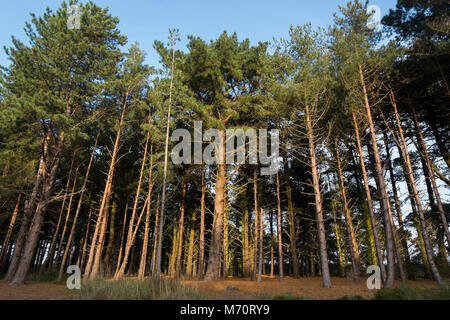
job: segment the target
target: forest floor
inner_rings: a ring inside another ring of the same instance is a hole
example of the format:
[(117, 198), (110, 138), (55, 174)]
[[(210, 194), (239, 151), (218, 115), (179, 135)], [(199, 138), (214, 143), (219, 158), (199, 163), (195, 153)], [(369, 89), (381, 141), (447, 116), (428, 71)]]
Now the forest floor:
[[(360, 296), (366, 299), (372, 298), (377, 290), (369, 290), (366, 286), (366, 279), (361, 279), (360, 284), (355, 284), (350, 279), (334, 277), (332, 279), (333, 288), (329, 289), (322, 288), (322, 281), (321, 277), (295, 279), (290, 277), (285, 277), (284, 282), (280, 283), (277, 277), (272, 278), (264, 276), (261, 283), (252, 282), (247, 278), (229, 278), (226, 280), (221, 280), (208, 282), (200, 281), (182, 281), (183, 284), (202, 291), (208, 299), (227, 300), (244, 300), (273, 299), (298, 299), (331, 300), (340, 299), (344, 297)], [(12, 285), (2, 280), (0, 283), (0, 300), (64, 300), (79, 299), (79, 292), (75, 290), (68, 290), (64, 284), (58, 284), (50, 282), (29, 282), (24, 285)], [(408, 285), (423, 288), (435, 288), (436, 284), (431, 280), (417, 280), (415, 281), (408, 281)], [(396, 285), (400, 284), (399, 280)]]
[[(284, 281), (280, 282), (277, 277), (271, 278), (267, 276), (263, 276), (261, 283), (251, 282), (249, 278), (230, 278), (226, 280), (213, 281), (209, 282), (197, 281), (184, 281), (185, 284), (204, 292), (211, 299), (239, 300), (250, 299), (301, 299), (324, 300), (334, 300), (346, 297), (360, 296), (366, 299), (372, 299), (377, 290), (368, 290), (366, 283), (366, 278), (362, 278), (360, 283), (354, 283), (351, 279), (336, 277), (331, 278), (333, 288), (328, 289), (322, 288), (322, 277), (302, 278), (297, 278), (285, 277)], [(408, 281), (408, 285), (423, 288), (433, 288), (437, 287), (436, 283), (431, 280), (418, 280), (414, 281)], [(396, 281), (395, 286), (400, 285), (402, 281)]]

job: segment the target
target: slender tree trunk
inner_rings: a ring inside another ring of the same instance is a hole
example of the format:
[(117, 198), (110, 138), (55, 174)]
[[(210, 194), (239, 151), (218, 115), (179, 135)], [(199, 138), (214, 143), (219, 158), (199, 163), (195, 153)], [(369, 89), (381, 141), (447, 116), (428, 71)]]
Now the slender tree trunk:
[(343, 259), (341, 244), (340, 235), (339, 225), (338, 224), (336, 214), (335, 200), (333, 199), (332, 198), (331, 209), (333, 216), (334, 226), (336, 238), (336, 245), (338, 250), (339, 266), (340, 273), (341, 277), (345, 277), (345, 267)]
[(52, 270), (56, 263), (56, 265), (60, 265), (61, 254), (63, 251), (63, 244), (69, 221), (72, 209), (72, 203), (75, 192), (78, 175), (78, 171), (79, 167), (77, 167), (75, 171), (71, 192), (69, 197), (69, 201), (67, 209), (65, 221), (60, 239), (54, 263), (53, 262), (51, 268)]
[(23, 252), (15, 274), (11, 282), (14, 284), (23, 284), (30, 267), (36, 248), (39, 238), (46, 211), (46, 208), (49, 202), (62, 155), (65, 133), (61, 132), (57, 139), (57, 144), (48, 179), (45, 179), (42, 188), (42, 195), (36, 209), (35, 216), (32, 222), (29, 230), (27, 234), (27, 238)]
[(154, 236), (153, 243), (153, 249), (151, 265), (151, 272), (152, 276), (154, 276), (156, 271), (156, 262), (157, 248), (159, 220), (159, 211), (160, 197), (160, 193), (158, 193), (157, 198), (157, 202), (155, 216)]
[(190, 221), (189, 240), (188, 244), (186, 270), (186, 274), (190, 279), (193, 275), (193, 270), (195, 270), (195, 268), (193, 268), (194, 249), (195, 231), (195, 227), (196, 215), (194, 210), (193, 210)]
[(228, 207), (228, 203), (224, 206), (226, 207), (224, 211), (224, 229), (223, 234), (224, 232), (223, 239), (223, 258), (222, 263), (223, 261), (222, 270), (222, 278), (226, 280), (228, 273), (228, 261), (229, 263), (228, 256)]
[(287, 188), (288, 212), (289, 231), (290, 245), (291, 250), (292, 270), (292, 274), (294, 278), (299, 278), (299, 266), (298, 261), (297, 244), (296, 239), (297, 241), (297, 234), (295, 218), (293, 203), (292, 198), (292, 191), (289, 176), (287, 176), (286, 179), (287, 184)]
[(342, 168), (338, 146), (336, 140), (335, 142), (336, 161), (338, 166), (338, 176), (340, 188), (341, 197), (346, 221), (346, 225), (347, 235), (350, 251), (350, 255), (352, 263), (353, 275), (353, 279), (355, 283), (360, 283), (360, 256), (353, 227), (353, 223), (350, 215), (350, 211), (348, 205), (347, 196), (344, 183), (343, 176)]
[(151, 195), (153, 188), (152, 176), (153, 162), (153, 143), (151, 143), (150, 148), (150, 162), (148, 182), (149, 185), (148, 190), (148, 202), (144, 232), (144, 239), (140, 263), (138, 277), (140, 280), (144, 279), (147, 257), (148, 249), (148, 245), (150, 225), (150, 218), (151, 212), (150, 214)]
[(223, 223), (223, 218), (225, 206), (226, 180), (225, 148), (225, 134), (224, 130), (219, 130), (220, 142), (222, 150), (219, 150), (219, 164), (217, 164), (217, 168), (215, 192), (213, 225), (210, 245), (207, 269), (205, 277), (205, 281), (216, 280), (219, 278), (221, 244), (221, 240)]
[(254, 222), (254, 243), (253, 260), (252, 281), (255, 281), (257, 279), (258, 259), (257, 261), (258, 249), (258, 238), (259, 232), (258, 234), (259, 223), (258, 202), (257, 193), (258, 195), (257, 186), (257, 168), (255, 165), (254, 172), (254, 217), (255, 215)]
[(282, 218), (281, 203), (280, 184), (278, 170), (276, 174), (277, 192), (277, 233), (278, 251), (278, 255), (279, 277), (279, 281), (283, 283), (284, 277), (284, 265), (283, 252), (282, 231)]
[(400, 201), (398, 195), (397, 187), (393, 169), (391, 156), (389, 148), (387, 133), (384, 131), (384, 140), (386, 148), (387, 160), (388, 169), (390, 174), (390, 178), (393, 191), (394, 200), (399, 228), (401, 240), (400, 243), (402, 247), (402, 251), (405, 257), (405, 261), (409, 264), (411, 263), (408, 247), (407, 241), (405, 237), (405, 233), (402, 214), (401, 209)]
[(10, 238), (14, 228), (15, 223), (18, 213), (21, 200), (22, 196), (22, 191), (20, 191), (19, 194), (10, 222), (6, 235), (2, 244), (2, 249), (0, 253), (0, 270), (2, 269), (5, 261), (6, 254), (8, 250)]
[(242, 243), (243, 249), (242, 247), (243, 263), (243, 273), (244, 277), (249, 276), (251, 271), (250, 253), (249, 224), (249, 217), (248, 208), (247, 195), (245, 192), (242, 207), (244, 213), (242, 217)]
[(439, 131), (436, 122), (436, 113), (427, 109), (427, 116), (428, 122), (432, 130), (436, 144), (447, 166), (447, 168), (450, 168), (450, 154), (446, 147), (444, 142), (442, 136)]
[(436, 182), (435, 176), (434, 176), (432, 164), (427, 150), (424, 137), (418, 121), (415, 109), (411, 101), (409, 99), (410, 106), (412, 110), (413, 119), (415, 124), (416, 130), (420, 139), (419, 143), (421, 147), (424, 158), (425, 157), (428, 169), (428, 175), (432, 185), (437, 204), (437, 206), (442, 223), (443, 229), (447, 239), (448, 250), (450, 250), (450, 234), (446, 217), (444, 211), (439, 191)]
[(397, 127), (403, 147), (402, 149), (403, 157), (405, 161), (407, 167), (409, 179), (410, 180), (414, 198), (417, 208), (420, 225), (425, 248), (426, 253), (429, 265), (430, 265), (431, 271), (435, 280), (439, 285), (443, 285), (442, 279), (434, 261), (432, 248), (429, 240), (428, 233), (426, 226), (426, 222), (424, 216), (421, 201), (418, 192), (413, 172), (409, 154), (405, 138), (404, 137), (398, 112), (394, 94), (392, 90), (390, 90), (392, 106), (393, 106)]
[(43, 272), (50, 264), (50, 269), (53, 268), (54, 262), (54, 258), (56, 247), (56, 245), (62, 220), (63, 213), (65, 208), (66, 199), (69, 192), (69, 190), (75, 157), (72, 157), (72, 160), (70, 168), (67, 182), (63, 199), (58, 218), (57, 224), (47, 257), (42, 265), (41, 264), (40, 272)]
[(162, 193), (161, 206), (161, 211), (160, 224), (158, 234), (157, 252), (156, 265), (156, 272), (155, 277), (159, 279), (161, 275), (161, 266), (162, 250), (163, 230), (165, 219), (165, 214), (166, 186), (167, 173), (168, 163), (168, 155), (169, 141), (170, 127), (171, 113), (172, 95), (174, 75), (175, 59), (175, 43), (176, 39), (173, 33), (171, 38), (172, 46), (172, 51), (171, 72), (169, 94), (169, 100), (167, 120), (167, 124), (165, 142), (164, 166), (163, 173)]
[(383, 257), (381, 251), (381, 247), (379, 238), (377, 228), (375, 217), (373, 209), (372, 198), (367, 174), (366, 165), (365, 166), (363, 151), (359, 133), (358, 121), (357, 123), (355, 112), (353, 110), (352, 114), (354, 127), (360, 161), (363, 176), (365, 193), (369, 212), (371, 226), (373, 231), (373, 235), (375, 244), (377, 258), (383, 282), (386, 283), (387, 277), (386, 270), (383, 261)]
[(28, 233), (30, 225), (32, 221), (34, 214), (34, 210), (36, 203), (39, 188), (43, 179), (45, 175), (46, 170), (46, 166), (47, 156), (50, 136), (48, 133), (43, 139), (43, 148), (39, 163), (34, 185), (29, 199), (25, 201), (24, 212), (22, 222), (14, 244), (14, 249), (13, 256), (10, 263), (5, 279), (7, 281), (11, 281), (18, 267)]
[[(148, 147), (150, 136), (150, 131), (148, 131), (144, 148), (144, 153), (142, 162), (140, 172), (137, 189), (135, 195), (133, 208), (129, 225), (127, 239), (125, 247), (124, 257), (118, 272), (117, 271), (114, 277), (116, 281), (122, 277), (123, 277), (128, 261), (129, 252), (133, 244), (135, 237), (135, 235), (140, 225), (142, 214), (139, 216), (135, 227), (135, 221), (141, 188), (142, 182), (147, 156)], [(150, 207), (149, 198), (147, 198), (145, 202), (149, 208)]]
[[(63, 271), (65, 267), (67, 256), (68, 251), (71, 245), (72, 239), (74, 235), (76, 226), (82, 203), (84, 194), (86, 187), (90, 171), (96, 150), (99, 136), (100, 134), (100, 129), (97, 135), (96, 140), (93, 149), (91, 153), (90, 158), (84, 179), (82, 187), (74, 218), (71, 229), (62, 261), (59, 272), (58, 279), (58, 283), (62, 278)], [(74, 184), (75, 186), (76, 174), (75, 176)], [(71, 205), (69, 201), (69, 210)]]
[(264, 262), (263, 251), (263, 217), (264, 211), (262, 207), (260, 208), (259, 227), (259, 254), (258, 271), (258, 275), (257, 282), (261, 282), (262, 270)]
[(102, 250), (101, 243), (103, 242), (104, 234), (100, 229), (107, 213), (106, 207), (107, 199), (110, 198), (117, 156), (119, 150), (119, 146), (121, 135), (127, 104), (128, 96), (128, 92), (126, 92), (122, 108), (114, 145), (106, 182), (98, 215), (87, 262), (83, 279), (84, 283), (89, 278), (93, 279), (97, 276)]
[(90, 227), (91, 217), (93, 209), (93, 204), (91, 204), (89, 210), (88, 222), (86, 227), (86, 231), (83, 244), (81, 258), (80, 264), (80, 268), (83, 268), (85, 260), (86, 253), (87, 243), (89, 239)]
[(119, 256), (118, 254), (116, 269), (115, 274), (117, 273), (120, 267), (120, 264), (122, 260), (123, 250), (124, 243), (125, 239), (126, 227), (127, 220), (128, 206), (128, 200), (127, 200), (125, 208), (123, 221), (121, 235), (121, 239), (119, 251)]
[(323, 283), (323, 288), (330, 288), (332, 287), (328, 263), (327, 251), (326, 244), (325, 227), (323, 218), (322, 203), (319, 178), (317, 170), (316, 158), (314, 140), (314, 136), (312, 124), (310, 114), (309, 106), (306, 106), (305, 110), (307, 125), (307, 132), (309, 144), (309, 148), (311, 161), (311, 172), (313, 180), (313, 184), (315, 200), (315, 204), (316, 216), (318, 228), (319, 244), (320, 249), (319, 249), (321, 264), (321, 268)]
[(200, 226), (199, 249), (198, 272), (198, 279), (201, 279), (203, 277), (204, 269), (204, 264), (205, 242), (204, 238), (205, 234), (205, 196), (206, 192), (205, 183), (205, 169), (204, 164), (202, 161), (201, 176), (201, 195), (200, 222)]
[(380, 185), (381, 207), (384, 219), (385, 231), (386, 259), (387, 257), (387, 270), (386, 279), (384, 286), (388, 288), (394, 286), (394, 274), (395, 270), (394, 265), (394, 255), (393, 234), (389, 217), (389, 206), (384, 177), (380, 157), (376, 134), (371, 112), (371, 108), (369, 103), (368, 96), (363, 73), (361, 65), (359, 65), (359, 71), (362, 89), (363, 89), (365, 107), (369, 124), (370, 133), (373, 150), (375, 161), (375, 174), (378, 178)]
[(273, 278), (274, 274), (274, 240), (273, 221), (273, 211), (270, 211), (270, 253), (270, 277)]
[(176, 270), (176, 276), (179, 276), (181, 274), (182, 254), (183, 245), (184, 227), (185, 204), (186, 192), (186, 180), (187, 179), (183, 178), (183, 183), (181, 193), (180, 215), (179, 221), (178, 224), (178, 245), (177, 249)]

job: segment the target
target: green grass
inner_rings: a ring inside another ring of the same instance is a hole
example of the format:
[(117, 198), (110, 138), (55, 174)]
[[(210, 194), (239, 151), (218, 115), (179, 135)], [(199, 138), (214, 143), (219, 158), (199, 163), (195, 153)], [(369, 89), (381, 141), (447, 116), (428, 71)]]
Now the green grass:
[[(48, 272), (41, 272), (43, 273), (36, 272), (31, 274), (27, 276), (26, 281), (29, 282), (50, 282), (57, 283), (58, 271), (50, 271)], [(63, 274), (62, 280), (58, 283), (62, 284), (66, 283), (67, 275)]]
[(379, 300), (450, 300), (450, 286), (448, 285), (435, 288), (420, 288), (409, 286), (400, 286), (393, 288), (384, 288), (378, 291), (375, 295), (374, 299)]
[(172, 280), (166, 279), (157, 280), (149, 279), (143, 281), (129, 280), (107, 281), (103, 279), (96, 279), (83, 284), (80, 291), (80, 298), (84, 300), (200, 300), (205, 298), (203, 294), (197, 290), (180, 284)]

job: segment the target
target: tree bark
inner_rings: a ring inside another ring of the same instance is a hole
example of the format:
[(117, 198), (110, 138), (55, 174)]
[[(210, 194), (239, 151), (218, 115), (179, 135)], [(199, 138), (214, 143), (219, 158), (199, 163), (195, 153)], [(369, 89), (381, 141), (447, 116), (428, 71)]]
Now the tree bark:
[[(63, 272), (65, 265), (67, 257), (68, 252), (75, 232), (76, 225), (81, 208), (83, 198), (86, 188), (87, 183), (95, 153), (97, 146), (98, 140), (100, 133), (100, 129), (97, 135), (96, 140), (93, 149), (91, 153), (90, 158), (84, 179), (82, 187), (74, 218), (69, 236), (64, 253), (59, 272), (58, 278), (58, 282), (61, 281)], [(70, 209), (70, 203), (69, 206)]]
[(278, 251), (278, 255), (279, 277), (279, 281), (282, 282), (284, 281), (284, 265), (283, 252), (282, 231), (282, 216), (281, 205), (280, 184), (278, 170), (276, 174), (277, 192), (277, 235)]
[(316, 157), (315, 151), (314, 136), (309, 106), (308, 105), (305, 107), (305, 111), (307, 126), (307, 132), (309, 145), (309, 149), (311, 162), (311, 171), (313, 182), (314, 193), (315, 199), (315, 207), (317, 223), (318, 227), (319, 245), (320, 249), (319, 248), (323, 285), (324, 288), (330, 288), (332, 287), (328, 263), (328, 258), (327, 253), (326, 242), (325, 227), (323, 218), (322, 203), (319, 178), (317, 170)]
[(353, 110), (352, 113), (354, 127), (361, 167), (363, 175), (365, 193), (369, 212), (371, 226), (373, 231), (373, 236), (375, 244), (377, 258), (380, 271), (382, 277), (383, 283), (386, 283), (387, 276), (385, 267), (383, 261), (383, 257), (381, 251), (381, 247), (379, 238), (377, 228), (375, 217), (373, 209), (372, 198), (369, 184), (368, 179), (366, 167), (364, 160), (363, 151), (360, 137), (359, 132), (359, 128), (355, 113)]
[(206, 192), (205, 181), (205, 171), (204, 164), (202, 161), (201, 174), (201, 192), (200, 225), (199, 248), (198, 271), (198, 279), (201, 279), (203, 277), (204, 269), (204, 264), (205, 242), (204, 238), (205, 234), (205, 196)]
[(352, 264), (353, 275), (353, 279), (355, 283), (360, 283), (360, 256), (353, 227), (353, 223), (350, 215), (350, 211), (348, 206), (347, 195), (345, 189), (345, 184), (344, 184), (342, 168), (340, 157), (340, 154), (337, 143), (335, 140), (335, 146), (336, 160), (338, 168), (338, 176), (341, 196), (346, 222), (347, 237), (349, 245), (350, 251), (350, 256)]
[(405, 161), (408, 172), (407, 173), (409, 177), (414, 198), (417, 208), (418, 215), (423, 239), (428, 262), (433, 276), (435, 280), (439, 285), (443, 285), (443, 281), (434, 261), (432, 248), (429, 240), (428, 233), (426, 226), (426, 222), (424, 216), (421, 201), (418, 192), (413, 172), (409, 154), (405, 138), (404, 137), (400, 119), (397, 109), (394, 93), (391, 88), (390, 92), (392, 105), (393, 107), (399, 135), (401, 140), (403, 157)]
[(148, 200), (148, 204), (147, 208), (145, 225), (144, 230), (144, 238), (138, 275), (138, 279), (143, 280), (145, 275), (146, 264), (148, 251), (148, 246), (150, 223), (150, 217), (151, 213), (150, 212), (151, 196), (153, 188), (152, 176), (153, 162), (153, 143), (151, 143), (150, 148), (150, 164), (148, 182), (149, 186), (148, 187), (148, 195), (147, 193)]
[(3, 267), (4, 263), (7, 251), (8, 251), (9, 244), (10, 238), (14, 228), (15, 223), (18, 213), (21, 200), (22, 196), (22, 191), (20, 191), (18, 197), (10, 222), (6, 235), (2, 244), (2, 249), (0, 253), (0, 271)]
[(225, 134), (224, 130), (219, 130), (220, 142), (222, 150), (219, 152), (221, 160), (217, 167), (215, 192), (214, 207), (214, 213), (212, 231), (207, 269), (205, 277), (206, 281), (216, 280), (219, 278), (221, 243), (223, 220), (225, 205), (226, 181), (225, 147)]

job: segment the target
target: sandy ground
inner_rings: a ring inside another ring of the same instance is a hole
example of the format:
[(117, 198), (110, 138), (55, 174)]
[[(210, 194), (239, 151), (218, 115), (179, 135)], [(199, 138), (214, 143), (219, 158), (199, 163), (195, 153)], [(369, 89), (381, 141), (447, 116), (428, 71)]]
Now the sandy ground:
[[(336, 299), (358, 295), (366, 298), (370, 298), (375, 294), (375, 290), (368, 290), (366, 286), (366, 279), (362, 279), (361, 283), (355, 285), (350, 279), (342, 278), (332, 278), (333, 288), (329, 289), (322, 288), (322, 279), (319, 277), (294, 279), (287, 276), (281, 284), (277, 278), (263, 277), (262, 282), (260, 283), (253, 282), (248, 279), (236, 278), (230, 278), (224, 281), (223, 280), (207, 282), (201, 281), (183, 281), (184, 284), (205, 292), (205, 295), (210, 299), (238, 300), (243, 299), (272, 299), (277, 296), (290, 297), (319, 300)], [(44, 282), (33, 282), (23, 285), (10, 285), (8, 282), (0, 281), (0, 300), (69, 300), (78, 298), (78, 292), (69, 290), (64, 285)], [(409, 285), (420, 287), (436, 287), (435, 283), (430, 280), (418, 280), (416, 281), (409, 281)], [(238, 290), (229, 290), (228, 287), (234, 287)]]
[[(234, 279), (230, 278), (225, 281), (214, 281), (210, 282), (194, 281), (184, 281), (185, 284), (206, 292), (211, 299), (272, 299), (277, 296), (292, 297), (317, 300), (330, 300), (339, 299), (345, 296), (349, 297), (358, 295), (365, 298), (372, 298), (376, 291), (367, 289), (365, 277), (359, 284), (353, 283), (351, 279), (333, 277), (332, 282), (333, 288), (326, 289), (322, 288), (322, 280), (320, 277), (310, 278), (301, 278), (297, 279), (286, 277), (283, 282), (279, 282), (278, 278), (263, 277), (261, 283), (252, 282), (247, 279)], [(416, 281), (408, 281), (408, 285), (419, 287), (436, 287), (435, 283), (430, 280), (418, 280)], [(236, 287), (238, 290), (227, 290), (231, 286)], [(396, 285), (401, 284), (399, 280)]]
[(7, 282), (2, 280), (0, 283), (0, 300), (61, 300), (72, 299), (76, 298), (76, 294), (74, 291), (68, 290), (66, 286), (57, 284), (41, 282), (39, 283), (30, 283), (22, 285), (11, 285)]

